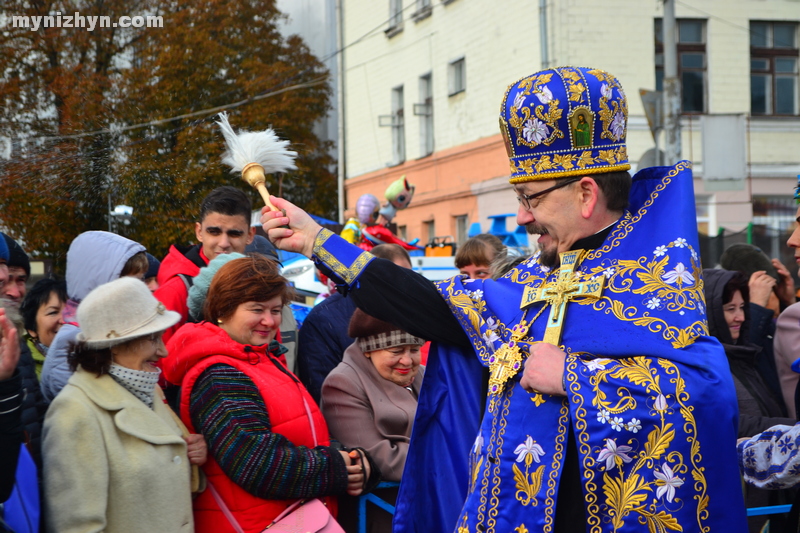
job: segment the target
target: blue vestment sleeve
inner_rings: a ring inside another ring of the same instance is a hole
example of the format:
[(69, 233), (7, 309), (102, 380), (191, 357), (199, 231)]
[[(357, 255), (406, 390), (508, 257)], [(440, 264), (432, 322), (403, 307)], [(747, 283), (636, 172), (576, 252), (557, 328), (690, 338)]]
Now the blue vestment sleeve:
[(422, 386), (408, 454), (397, 503), (393, 529), (394, 533), (450, 532), (454, 530), (469, 487), (469, 465), (466, 459), (478, 434), (485, 401), (483, 386), (483, 367), (473, 354), (452, 346), (435, 344), (431, 349)]
[(321, 230), (314, 245), (314, 260), (320, 270), (340, 284), (338, 289), (353, 299), (358, 307), (368, 314), (392, 324), (423, 339), (461, 347), (471, 350), (471, 343), (447, 304), (430, 280), (411, 270), (397, 265), (388, 260), (377, 258), (345, 241), (327, 230)]

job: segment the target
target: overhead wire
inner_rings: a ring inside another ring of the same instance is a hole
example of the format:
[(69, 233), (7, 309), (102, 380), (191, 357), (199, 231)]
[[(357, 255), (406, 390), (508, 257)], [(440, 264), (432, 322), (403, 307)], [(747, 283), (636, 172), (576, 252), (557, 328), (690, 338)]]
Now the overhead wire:
[[(99, 129), (93, 131), (62, 135), (40, 136), (35, 136), (20, 138), (11, 138), (12, 144), (15, 140), (34, 141), (54, 141), (86, 137), (104, 134), (124, 132), (184, 119), (216, 114), (221, 111), (232, 109), (260, 100), (281, 94), (290, 91), (314, 87), (328, 82), (328, 77), (324, 76), (310, 81), (258, 94), (232, 103), (156, 120), (130, 125)], [(374, 34), (392, 20), (395, 16), (391, 16), (350, 43), (334, 51), (319, 61), (323, 64), (349, 48), (361, 42)], [(291, 76), (276, 86), (279, 87), (306, 74), (315, 68), (310, 67)], [(412, 3), (399, 12), (403, 13), (416, 5)], [(192, 122), (178, 128), (178, 131), (192, 125)]]

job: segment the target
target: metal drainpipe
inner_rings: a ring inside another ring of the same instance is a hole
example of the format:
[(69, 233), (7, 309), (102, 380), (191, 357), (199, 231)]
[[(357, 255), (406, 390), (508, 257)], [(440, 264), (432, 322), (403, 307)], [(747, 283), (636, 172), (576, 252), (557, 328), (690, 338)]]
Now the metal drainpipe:
[(667, 165), (675, 165), (681, 158), (681, 141), (680, 118), (681, 113), (680, 88), (680, 81), (678, 77), (675, 8), (675, 0), (664, 0), (663, 35), (664, 59), (664, 78), (663, 82), (664, 98), (665, 153)]
[(345, 123), (344, 86), (344, 55), (343, 32), (343, 0), (336, 0), (337, 36), (337, 46), (338, 50), (337, 59), (337, 101), (338, 111), (337, 115), (338, 121), (337, 158), (338, 156), (337, 169), (338, 218), (340, 224), (344, 224), (345, 204), (345, 198), (344, 183), (346, 174), (345, 153)]
[(549, 67), (547, 20), (547, 0), (539, 0), (540, 41), (541, 53), (541, 68), (545, 69)]

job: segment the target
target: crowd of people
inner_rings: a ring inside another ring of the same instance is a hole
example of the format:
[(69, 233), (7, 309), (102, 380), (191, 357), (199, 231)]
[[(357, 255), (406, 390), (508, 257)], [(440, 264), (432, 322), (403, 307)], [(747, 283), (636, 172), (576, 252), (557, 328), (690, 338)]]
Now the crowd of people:
[[(366, 525), (371, 532), (612, 531), (648, 527), (650, 531), (761, 531), (768, 517), (745, 518), (744, 508), (795, 502), (800, 473), (800, 352), (800, 308), (790, 270), (752, 245), (732, 245), (713, 269), (702, 270), (697, 243), (688, 164), (648, 169), (631, 179), (624, 150), (625, 122), (615, 127), (605, 109), (628, 109), (619, 81), (604, 71), (567, 66), (537, 73), (510, 85), (500, 119), (512, 164), (511, 181), (520, 204), (517, 221), (538, 237), (539, 251), (529, 257), (511, 255), (496, 236), (478, 235), (460, 245), (454, 259), (460, 275), (434, 284), (412, 271), (408, 250), (395, 243), (356, 247), (347, 227), (343, 238), (323, 229), (298, 207), (273, 196), (278, 212), (263, 208), (261, 222), (269, 240), (254, 234), (249, 197), (234, 187), (217, 187), (202, 200), (195, 225), (196, 245), (173, 245), (161, 262), (131, 239), (101, 230), (78, 234), (68, 250), (65, 281), (47, 278), (30, 285), (30, 260), (20, 245), (5, 234), (0, 241), (0, 502), (0, 531), (29, 532), (149, 531), (258, 532), (263, 530), (358, 531), (359, 496), (375, 491), (396, 513), (370, 507)], [(308, 255), (336, 289), (297, 326), (289, 305), (295, 295), (282, 273), (276, 248)], [(550, 122), (531, 134), (533, 114)], [(771, 517), (770, 528), (789, 527), (787, 518)], [(800, 228), (787, 243), (800, 251)], [(368, 216), (378, 213), (377, 200), (364, 208)], [(578, 144), (570, 131), (582, 131)]]

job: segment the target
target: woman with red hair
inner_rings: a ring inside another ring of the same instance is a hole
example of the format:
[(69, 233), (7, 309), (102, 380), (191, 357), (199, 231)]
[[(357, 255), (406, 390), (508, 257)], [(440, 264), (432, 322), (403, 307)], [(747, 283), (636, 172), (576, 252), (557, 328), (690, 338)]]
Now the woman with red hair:
[(180, 415), (187, 425), (205, 436), (210, 454), (205, 470), (210, 488), (194, 500), (196, 532), (260, 532), (290, 506), (298, 501), (319, 497), (335, 512), (335, 496), (341, 494), (360, 495), (371, 471), (369, 459), (364, 452), (348, 451), (331, 446), (327, 425), (316, 404), (297, 377), (288, 370), (280, 357), (284, 349), (274, 338), (280, 327), (282, 306), (290, 300), (291, 289), (274, 264), (258, 255), (228, 261), (211, 281), (204, 307), (204, 322), (184, 325), (169, 341), (170, 356), (164, 363), (165, 378), (181, 386)]

